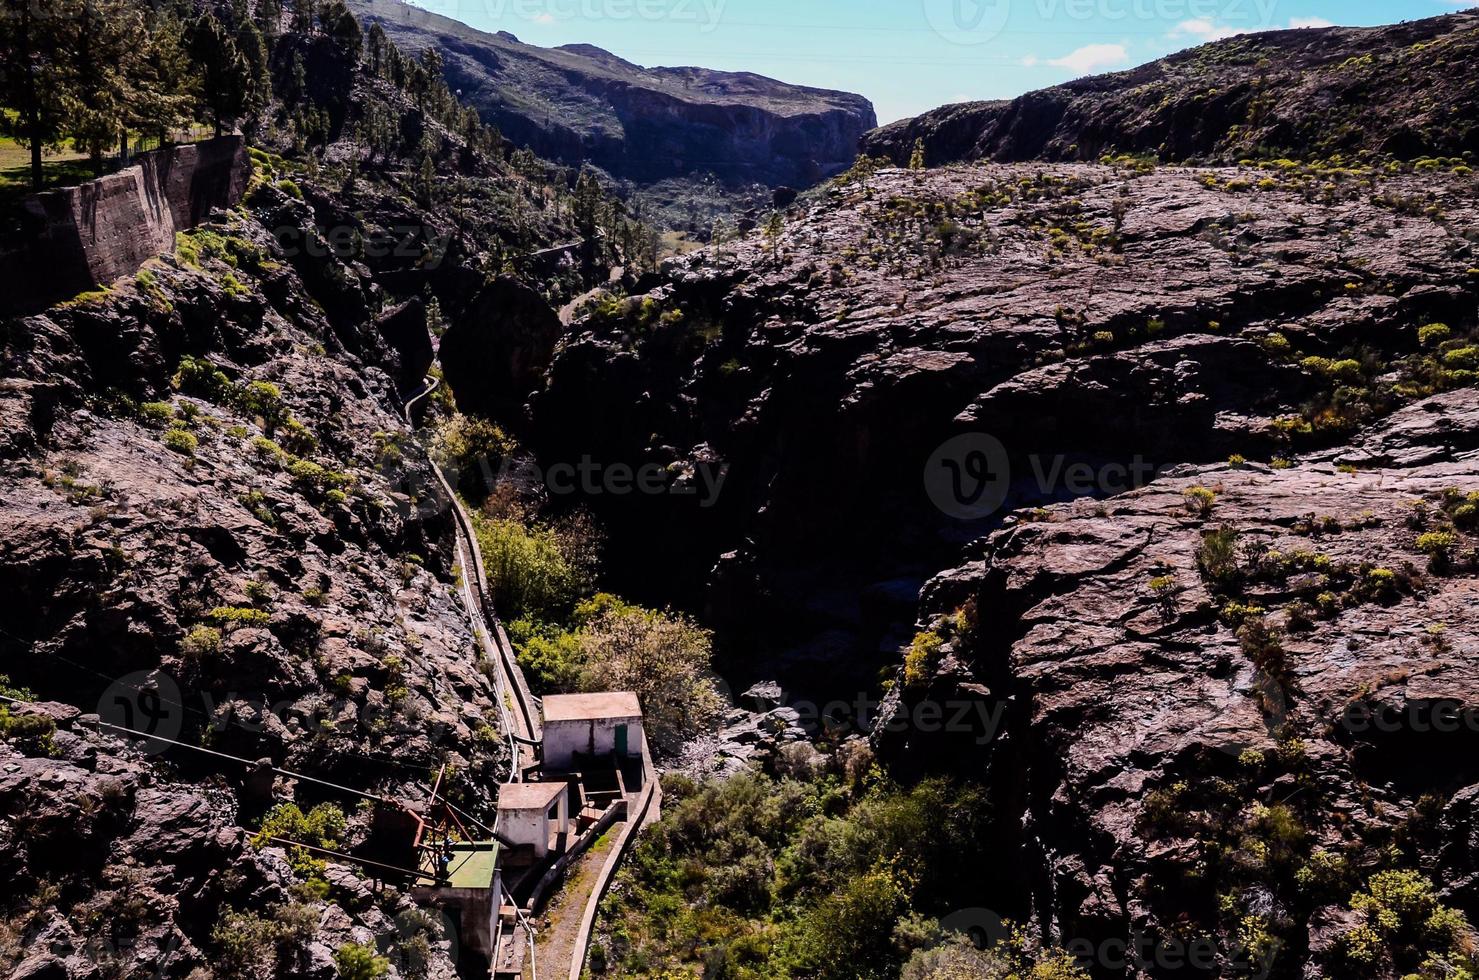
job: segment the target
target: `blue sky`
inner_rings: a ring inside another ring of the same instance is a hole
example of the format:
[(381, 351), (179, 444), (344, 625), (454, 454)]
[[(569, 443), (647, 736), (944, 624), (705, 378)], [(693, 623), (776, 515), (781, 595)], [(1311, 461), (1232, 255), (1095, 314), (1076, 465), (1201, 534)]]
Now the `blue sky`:
[(1129, 67), (1186, 47), (1242, 31), (1295, 26), (1368, 25), (1428, 17), (1474, 6), (1479, 0), (411, 0), (417, 5), (489, 31), (506, 30), (533, 44), (592, 43), (642, 65), (699, 65), (715, 69), (751, 71), (793, 82), (858, 92), (873, 100), (883, 123), (950, 102), (1006, 97), (1087, 74)]

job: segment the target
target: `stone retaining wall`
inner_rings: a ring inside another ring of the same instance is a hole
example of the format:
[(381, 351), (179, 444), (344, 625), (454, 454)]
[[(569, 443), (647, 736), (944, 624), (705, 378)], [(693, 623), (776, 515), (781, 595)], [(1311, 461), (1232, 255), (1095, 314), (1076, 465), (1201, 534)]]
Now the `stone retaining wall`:
[(251, 169), (242, 136), (233, 135), (141, 154), (132, 164), (116, 173), (81, 185), (38, 194), (24, 200), (20, 243), (9, 243), (0, 256), (0, 304), (16, 307), (43, 305), (103, 286), (135, 272), (147, 260), (173, 248), (175, 234), (198, 225), (215, 208), (234, 206), (245, 192)]

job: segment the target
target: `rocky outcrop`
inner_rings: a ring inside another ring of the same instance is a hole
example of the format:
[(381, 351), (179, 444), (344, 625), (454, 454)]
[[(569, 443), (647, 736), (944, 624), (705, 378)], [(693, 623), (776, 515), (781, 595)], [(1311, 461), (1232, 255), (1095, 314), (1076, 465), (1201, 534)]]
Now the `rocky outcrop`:
[[(1468, 251), (1447, 230), (1475, 222), (1470, 177), (1364, 173), (1328, 178), (1318, 171), (1002, 165), (878, 173), (865, 184), (834, 188), (828, 201), (790, 213), (774, 246), (760, 234), (672, 262), (651, 294), (589, 315), (562, 344), (533, 410), (535, 442), (545, 462), (652, 463), (675, 473), (722, 469), (726, 477), (712, 506), (693, 496), (592, 493), (581, 499), (607, 523), (609, 564), (622, 589), (706, 605), (735, 651), (736, 684), (769, 675), (800, 691), (868, 690), (874, 672), (912, 632), (918, 587), (1010, 509), (1084, 495), (1101, 497), (1147, 483), (1164, 466), (1242, 456), (1259, 460), (1340, 443), (1432, 382), (1416, 376), (1467, 357), (1421, 346), (1419, 327), (1446, 322), (1454, 348), (1471, 328), (1478, 280)], [(925, 484), (926, 466), (947, 441), (975, 432), (996, 440), (979, 459), (968, 448), (957, 464), (985, 462), (997, 503), (963, 522), (940, 508), (940, 483)]]
[[(378, 888), (350, 862), (316, 866), (249, 839), (248, 831), (273, 803), (336, 804), (350, 816), (339, 845), (361, 855), (375, 854), (374, 807), (315, 779), (416, 806), (443, 770), (465, 811), (488, 818), (492, 793), (509, 765), (491, 682), (454, 586), (454, 524), (421, 441), (403, 422), (401, 391), (418, 386), (432, 347), (421, 290), (438, 296), (445, 321), (455, 325), (470, 301), (464, 283), (481, 283), (475, 227), (413, 283), (404, 274), (425, 252), (339, 254), (325, 244), (344, 233), (363, 243), (404, 220), (431, 234), (435, 226), (392, 188), (362, 176), (354, 191), (330, 191), (304, 177), (291, 186), (267, 176), (241, 206), (182, 239), (180, 248), (103, 295), (8, 323), (0, 338), (0, 472), (0, 645), (6, 650), (0, 692), (28, 703), (0, 705), (0, 863), (11, 899), (0, 912), (0, 973), (71, 978), (139, 972), (182, 980), (207, 964), (220, 976), (335, 977), (334, 954), (347, 943), (375, 946), (390, 958), (395, 976), (453, 977), (456, 938), (413, 907), (401, 887)], [(232, 757), (121, 735), (98, 720)], [(259, 759), (312, 780), (259, 778)]]
[(904, 165), (921, 139), (931, 165), (968, 160), (1094, 160), (1113, 153), (1153, 154), (1166, 161), (1236, 161), (1245, 158), (1347, 154), (1369, 151), (1410, 159), (1424, 156), (1457, 157), (1479, 151), (1479, 130), (1472, 123), (1479, 97), (1472, 75), (1463, 68), (1479, 54), (1479, 15), (1463, 13), (1377, 28), (1310, 28), (1241, 36), (1194, 48), (1129, 71), (1077, 80), (1010, 100), (950, 105), (873, 131), (863, 139), (864, 151)]
[[(1471, 919), (1479, 910), (1474, 888), (1472, 724), (1479, 702), (1473, 525), (1460, 518), (1450, 562), (1438, 563), (1422, 535), (1452, 532), (1453, 501), (1479, 488), (1479, 457), (1472, 450), (1444, 451), (1442, 459), (1345, 470), (1315, 457), (1280, 470), (1254, 465), (1178, 468), (1138, 492), (1020, 515), (974, 548), (981, 556), (926, 589), (926, 617), (951, 614), (964, 601), (977, 611), (980, 624), (946, 650), (934, 675), (898, 696), (879, 725), (880, 750), (908, 766), (948, 756), (989, 777), (1020, 808), (1001, 816), (1001, 831), (1024, 858), (1012, 869), (1016, 894), (1000, 900), (1069, 937), (1143, 934), (1164, 939), (1195, 921), (1234, 953), (1250, 916), (1283, 944), (1269, 967), (1296, 976), (1306, 958), (1338, 973), (1341, 963), (1325, 940), (1358, 882), (1395, 862), (1423, 865)], [(1452, 424), (1479, 407), (1479, 391), (1468, 389), (1419, 402), (1370, 434), (1391, 460), (1418, 460), (1429, 439), (1409, 418)], [(1002, 725), (984, 738), (963, 730), (943, 735), (888, 723), (924, 702), (981, 702)], [(1295, 887), (1282, 861), (1321, 863), (1335, 870)], [(1216, 499), (1205, 509), (1189, 505), (1188, 491), (1206, 488)], [(1214, 557), (1207, 540), (1215, 535), (1234, 542), (1225, 559)], [(1365, 975), (1388, 976), (1389, 963), (1373, 963)], [(1441, 809), (1443, 832), (1426, 830)], [(1269, 812), (1288, 822), (1272, 831)]]
[(465, 316), (442, 336), (440, 354), (444, 376), (464, 411), (502, 420), (516, 419), (528, 396), (540, 383), (563, 329), (558, 316), (538, 292), (512, 278), (502, 277), (487, 284), (474, 298)]
[(642, 183), (711, 172), (725, 182), (805, 186), (846, 168), (856, 157), (858, 138), (877, 124), (872, 105), (860, 96), (797, 86), (746, 73), (725, 73), (696, 68), (642, 68), (587, 44), (545, 49), (521, 43), (509, 33), (487, 34), (396, 0), (357, 0), (351, 6), (366, 24), (378, 21), (398, 46), (414, 53), (434, 44), (445, 59), (448, 84), (513, 142), (571, 167), (591, 163), (616, 177)]
[(881, 171), (788, 215), (779, 236), (754, 235), (671, 262), (648, 295), (599, 305), (575, 324), (532, 407), (540, 462), (654, 463), (673, 473), (728, 467), (717, 502), (590, 491), (583, 499), (609, 529), (608, 562), (626, 591), (689, 596), (719, 629), (730, 684), (774, 675), (779, 704), (731, 715), (722, 736), (684, 761), (697, 772), (723, 772), (772, 754), (818, 703), (832, 737), (863, 728), (896, 777), (948, 772), (987, 787), (987, 832), (1000, 861), (975, 903), (1079, 950), (1146, 936), (1145, 964), (1096, 960), (1094, 977), (1184, 975), (1164, 961), (1200, 941), (1216, 975), (1396, 977), (1412, 973), (1427, 953), (1395, 941), (1357, 962), (1349, 933), (1364, 920), (1350, 898), (1382, 871), (1427, 873), (1446, 903), (1476, 917), (1473, 732), (1479, 697), (1475, 667), (1479, 470), (1471, 424), (1479, 407), (1479, 271), (1463, 232), (1479, 224), (1472, 177), (1400, 168), (1334, 174), (1319, 165), (1206, 169), (1030, 164)]
[(10, 309), (31, 307), (106, 285), (137, 270), (145, 261), (173, 248), (176, 233), (197, 226), (213, 209), (233, 207), (242, 197), (252, 170), (241, 136), (225, 136), (199, 143), (167, 148), (138, 155), (133, 164), (114, 174), (75, 187), (42, 193), (24, 201), (20, 237), (15, 249), (0, 255), (0, 295)]

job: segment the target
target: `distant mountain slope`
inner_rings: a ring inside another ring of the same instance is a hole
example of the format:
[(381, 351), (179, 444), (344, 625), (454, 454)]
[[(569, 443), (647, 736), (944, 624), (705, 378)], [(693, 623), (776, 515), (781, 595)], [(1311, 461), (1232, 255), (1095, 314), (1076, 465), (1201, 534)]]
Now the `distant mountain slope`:
[(967, 160), (1089, 160), (1109, 150), (1158, 153), (1164, 160), (1235, 160), (1264, 152), (1298, 156), (1370, 150), (1407, 158), (1479, 151), (1479, 80), (1472, 69), (1479, 63), (1479, 12), (1466, 12), (1386, 27), (1288, 30), (1241, 36), (1195, 48), (1129, 71), (1082, 79), (1008, 100), (947, 106), (876, 130), (864, 138), (865, 151), (905, 163), (917, 139), (924, 139), (930, 165)]
[(416, 52), (434, 43), (443, 50), (449, 85), (508, 137), (542, 155), (570, 165), (588, 161), (621, 178), (647, 182), (711, 171), (726, 181), (806, 185), (847, 167), (854, 159), (859, 138), (877, 124), (873, 106), (861, 96), (791, 85), (753, 74), (716, 72), (698, 68), (643, 68), (588, 44), (549, 49), (524, 44), (508, 33), (489, 34), (395, 0), (352, 0), (351, 7), (363, 22), (378, 21), (398, 45)]

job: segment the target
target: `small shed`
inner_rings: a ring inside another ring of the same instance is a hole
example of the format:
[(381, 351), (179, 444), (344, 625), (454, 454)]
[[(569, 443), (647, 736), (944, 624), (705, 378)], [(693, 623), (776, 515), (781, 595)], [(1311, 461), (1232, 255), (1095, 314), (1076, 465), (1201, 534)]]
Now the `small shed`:
[(544, 859), (559, 836), (568, 834), (570, 821), (568, 784), (564, 782), (543, 782), (539, 783), (512, 783), (499, 786), (497, 806), (499, 834), (505, 841), (521, 848), (530, 846), (535, 860)]
[(543, 700), (543, 765), (547, 772), (571, 772), (576, 754), (588, 757), (614, 755), (619, 762), (642, 756), (644, 743), (642, 711), (636, 694), (629, 692), (604, 692), (600, 693), (546, 696)]
[(441, 847), (427, 849), (423, 859), (423, 876), (412, 883), (411, 896), (418, 904), (445, 910), (457, 930), (454, 949), (459, 949), (459, 962), (476, 975), (486, 975), (493, 957), (497, 941), (497, 920), (503, 888), (500, 872), (500, 848), (498, 842), (459, 842), (448, 840)]

